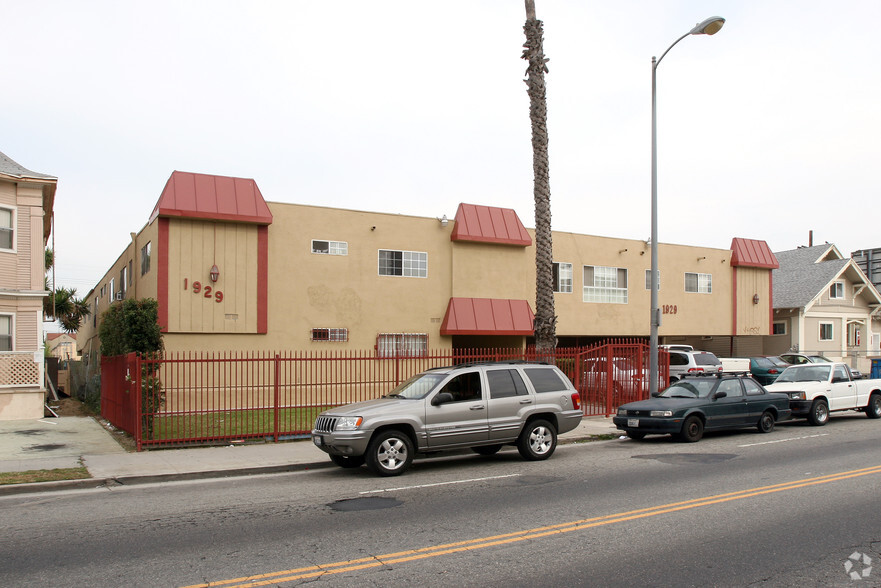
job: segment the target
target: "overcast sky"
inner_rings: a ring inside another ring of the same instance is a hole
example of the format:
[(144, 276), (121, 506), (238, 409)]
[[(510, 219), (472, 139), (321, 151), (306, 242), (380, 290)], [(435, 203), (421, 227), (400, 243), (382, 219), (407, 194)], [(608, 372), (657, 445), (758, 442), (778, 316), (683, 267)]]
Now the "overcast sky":
[[(87, 294), (145, 223), (173, 170), (254, 178), (267, 200), (431, 217), (453, 216), (460, 201), (515, 209), (526, 226), (533, 227), (532, 158), (523, 51), (524, 0), (367, 1), (357, 0), (81, 2), (0, 0), (3, 83), (0, 92), (0, 150), (28, 169), (59, 177), (54, 216), (58, 284)], [(832, 242), (844, 253), (881, 246), (878, 173), (881, 150), (881, 1), (763, 0), (536, 0), (537, 14), (545, 26), (553, 230), (643, 240), (650, 236), (651, 60), (705, 17), (720, 15), (728, 20), (719, 34), (684, 38), (664, 59), (658, 70), (659, 242), (728, 248), (733, 237), (763, 239), (777, 252), (807, 244), (810, 229), (815, 243)]]

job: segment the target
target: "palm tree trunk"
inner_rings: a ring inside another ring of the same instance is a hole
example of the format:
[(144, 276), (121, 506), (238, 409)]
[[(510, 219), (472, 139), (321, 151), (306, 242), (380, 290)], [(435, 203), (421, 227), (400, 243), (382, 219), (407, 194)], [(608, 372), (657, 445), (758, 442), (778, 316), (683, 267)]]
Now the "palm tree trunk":
[(548, 71), (546, 64), (548, 60), (543, 54), (543, 23), (536, 18), (534, 0), (525, 0), (527, 17), (524, 27), (526, 38), (522, 58), (528, 61), (527, 78), (528, 93), (530, 100), (530, 116), (532, 131), (536, 244), (536, 293), (534, 331), (537, 349), (545, 354), (552, 354), (556, 346), (556, 319), (554, 306), (553, 273), (548, 146), (547, 110), (544, 74)]

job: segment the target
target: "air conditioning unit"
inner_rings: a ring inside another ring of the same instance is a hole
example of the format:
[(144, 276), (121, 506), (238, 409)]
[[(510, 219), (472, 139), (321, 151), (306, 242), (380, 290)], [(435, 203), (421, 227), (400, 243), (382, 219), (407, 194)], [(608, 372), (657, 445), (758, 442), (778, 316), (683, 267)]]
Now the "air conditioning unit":
[(115, 295), (115, 300), (120, 301), (124, 299), (124, 293), (122, 292), (117, 292)]

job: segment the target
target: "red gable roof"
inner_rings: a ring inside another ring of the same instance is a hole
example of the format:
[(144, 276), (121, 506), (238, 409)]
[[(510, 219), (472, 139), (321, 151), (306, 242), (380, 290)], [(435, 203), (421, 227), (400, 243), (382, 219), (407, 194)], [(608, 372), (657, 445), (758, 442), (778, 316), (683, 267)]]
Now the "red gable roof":
[(501, 208), (460, 203), (455, 218), (455, 226), (451, 236), (451, 241), (471, 241), (524, 246), (532, 245), (532, 239), (514, 210)]
[(440, 335), (515, 335), (532, 336), (534, 331), (533, 325), (534, 315), (526, 300), (475, 298), (451, 298), (440, 330)]
[(775, 269), (779, 268), (778, 260), (765, 241), (739, 238), (734, 238), (731, 245), (732, 254), (731, 261), (731, 266), (735, 267), (740, 266)]
[(267, 225), (271, 224), (273, 219), (270, 210), (254, 180), (250, 179), (219, 176), (174, 171), (168, 181), (150, 217), (150, 222), (159, 216), (231, 221)]

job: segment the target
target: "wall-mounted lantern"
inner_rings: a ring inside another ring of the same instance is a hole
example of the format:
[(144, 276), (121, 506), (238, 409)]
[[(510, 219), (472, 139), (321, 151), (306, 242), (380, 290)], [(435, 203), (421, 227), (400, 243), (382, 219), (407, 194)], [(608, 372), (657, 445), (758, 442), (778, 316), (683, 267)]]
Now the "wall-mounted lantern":
[(759, 302), (759, 296), (758, 294), (754, 294), (753, 299), (753, 304), (756, 304), (756, 306)]
[(216, 282), (219, 278), (220, 272), (218, 267), (216, 264), (211, 267), (209, 275), (212, 282)]

